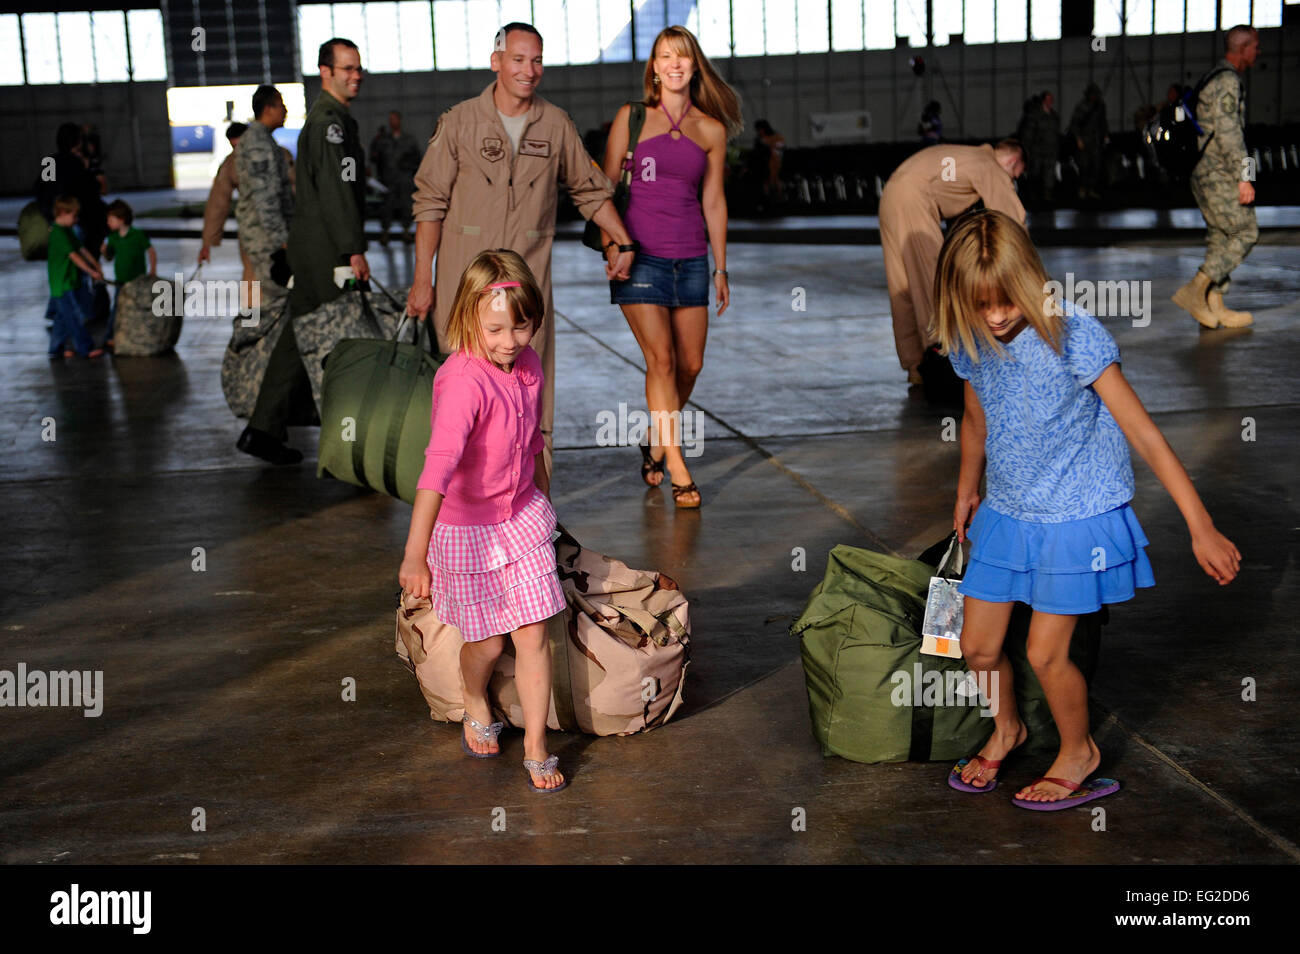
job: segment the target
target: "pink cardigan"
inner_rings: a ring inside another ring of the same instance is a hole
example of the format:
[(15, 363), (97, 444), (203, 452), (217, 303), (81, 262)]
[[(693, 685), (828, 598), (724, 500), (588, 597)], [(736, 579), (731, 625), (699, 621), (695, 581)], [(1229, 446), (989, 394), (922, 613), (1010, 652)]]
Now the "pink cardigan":
[(545, 448), (539, 421), (543, 377), (539, 355), (527, 346), (519, 354), (510, 373), (503, 372), (489, 361), (458, 350), (439, 369), (434, 379), (430, 442), (426, 450), (426, 462), (416, 488), (433, 490), (445, 495), (436, 520), (455, 525), (488, 525), (504, 522), (519, 512), (531, 500), (534, 492), (534, 456)]

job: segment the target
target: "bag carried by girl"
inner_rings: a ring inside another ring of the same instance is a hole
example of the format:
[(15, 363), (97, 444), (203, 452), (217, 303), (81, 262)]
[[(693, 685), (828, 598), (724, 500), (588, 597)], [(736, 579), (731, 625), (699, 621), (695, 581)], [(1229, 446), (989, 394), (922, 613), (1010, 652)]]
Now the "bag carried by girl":
[[(562, 528), (556, 544), (558, 574), (566, 597), (567, 609), (546, 622), (552, 657), (552, 695), (547, 725), (550, 730), (581, 732), (594, 735), (628, 735), (650, 730), (667, 722), (682, 703), (685, 672), (690, 659), (690, 625), (687, 600), (671, 578), (656, 572), (631, 569), (621, 562), (585, 549)], [(399, 597), (395, 646), (397, 654), (416, 676), (433, 720), (459, 722), (465, 710), (458, 652), (464, 641), (457, 629), (438, 620), (427, 599), (413, 599), (404, 594)], [(523, 717), (514, 680), (514, 649), (508, 641), (487, 686), (494, 719), (522, 728)]]
[[(620, 176), (616, 186), (612, 201), (620, 217), (624, 216), (628, 206), (630, 187), (633, 171), (633, 154), (643, 126), (646, 114), (645, 103), (638, 101), (629, 101), (629, 138)], [(594, 221), (588, 220), (583, 232), (583, 244), (604, 256), (605, 250), (601, 240), (601, 229)]]

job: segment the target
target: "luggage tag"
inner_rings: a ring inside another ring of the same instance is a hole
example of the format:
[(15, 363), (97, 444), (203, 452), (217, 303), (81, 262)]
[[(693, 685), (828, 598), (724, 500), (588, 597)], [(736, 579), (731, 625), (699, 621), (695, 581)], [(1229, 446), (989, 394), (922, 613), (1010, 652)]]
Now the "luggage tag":
[(964, 564), (963, 552), (955, 534), (938, 568), (937, 575), (930, 578), (925, 614), (921, 629), (923, 639), (920, 652), (931, 655), (953, 658), (962, 658), (959, 642), (962, 628), (964, 599), (958, 591), (959, 580), (955, 578), (961, 574)]

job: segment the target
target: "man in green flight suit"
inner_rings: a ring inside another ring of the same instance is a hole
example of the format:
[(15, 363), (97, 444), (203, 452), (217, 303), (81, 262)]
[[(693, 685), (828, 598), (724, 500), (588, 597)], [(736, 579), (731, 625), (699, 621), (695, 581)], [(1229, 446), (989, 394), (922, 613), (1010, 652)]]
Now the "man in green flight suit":
[[(317, 57), (323, 91), (308, 114), (298, 140), (295, 207), (287, 244), (287, 258), (294, 278), (288, 306), (290, 318), (312, 311), (342, 294), (335, 270), (349, 266), (357, 280), (369, 279), (364, 228), (365, 151), (348, 106), (358, 94), (363, 76), (358, 48), (352, 41), (335, 37), (322, 44)], [(239, 449), (275, 464), (292, 464), (301, 461), (302, 453), (285, 445), (288, 422), (305, 393), (310, 401), (310, 385), (290, 323), (286, 322), (268, 363), (255, 410), (237, 445)]]

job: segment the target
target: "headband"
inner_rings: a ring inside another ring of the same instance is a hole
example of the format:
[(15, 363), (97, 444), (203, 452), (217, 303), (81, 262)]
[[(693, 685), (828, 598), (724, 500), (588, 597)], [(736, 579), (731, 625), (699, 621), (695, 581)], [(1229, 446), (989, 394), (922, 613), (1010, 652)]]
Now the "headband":
[(489, 289), (506, 288), (516, 288), (521, 287), (521, 283), (518, 281), (502, 281), (500, 282), (493, 283), (488, 286)]

